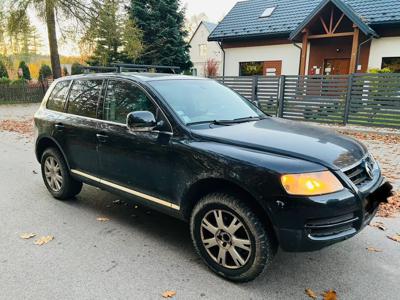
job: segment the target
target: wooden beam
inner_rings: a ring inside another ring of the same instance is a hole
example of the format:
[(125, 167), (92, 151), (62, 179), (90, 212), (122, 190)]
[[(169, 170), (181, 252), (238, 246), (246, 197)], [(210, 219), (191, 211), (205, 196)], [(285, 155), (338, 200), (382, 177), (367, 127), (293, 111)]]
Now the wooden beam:
[(334, 7), (332, 7), (331, 11), (330, 20), (329, 33), (333, 33), (333, 21), (334, 11)]
[(342, 14), (335, 26), (332, 32), (333, 33), (335, 33), (336, 30), (340, 24), (343, 19), (345, 15), (343, 12)]
[(340, 37), (353, 36), (354, 34), (354, 32), (345, 32), (341, 33), (332, 33), (316, 35), (312, 35), (308, 36), (308, 39), (314, 39), (329, 38)]
[(300, 75), (306, 75), (307, 54), (308, 48), (308, 41), (309, 31), (307, 30), (306, 29), (303, 33), (302, 43), (302, 47), (300, 65)]
[(357, 64), (357, 59), (359, 43), (359, 35), (360, 31), (358, 27), (355, 26), (354, 29), (354, 33), (352, 47), (350, 65), (349, 74), (356, 72)]
[(329, 32), (329, 31), (325, 22), (321, 16), (319, 17), (321, 22), (323, 26), (325, 31), (326, 31), (327, 35)]

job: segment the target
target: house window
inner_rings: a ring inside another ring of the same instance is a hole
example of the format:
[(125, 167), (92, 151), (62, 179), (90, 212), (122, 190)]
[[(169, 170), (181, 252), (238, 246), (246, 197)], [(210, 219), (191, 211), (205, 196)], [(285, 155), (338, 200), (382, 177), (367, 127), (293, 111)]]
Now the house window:
[(207, 55), (207, 46), (206, 44), (203, 44), (199, 45), (199, 52), (201, 57), (206, 57)]
[(392, 72), (396, 73), (400, 73), (400, 57), (385, 57), (383, 58), (382, 59), (382, 69), (385, 68), (389, 68)]
[(239, 71), (239, 75), (242, 76), (248, 76), (259, 75), (263, 75), (264, 62), (263, 61), (260, 61), (256, 62), (240, 62), (239, 65), (240, 70)]
[(272, 7), (270, 7), (266, 8), (264, 12), (261, 14), (260, 18), (265, 18), (270, 17), (276, 8), (276, 6)]

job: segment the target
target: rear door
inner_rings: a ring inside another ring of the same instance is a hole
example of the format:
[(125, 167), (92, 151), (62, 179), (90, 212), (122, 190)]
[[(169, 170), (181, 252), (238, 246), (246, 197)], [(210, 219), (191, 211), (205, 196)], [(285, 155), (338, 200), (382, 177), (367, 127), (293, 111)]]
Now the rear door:
[(62, 132), (62, 136), (61, 143), (70, 165), (70, 169), (94, 175), (99, 173), (98, 166), (97, 143), (97, 131), (98, 125), (97, 112), (103, 85), (103, 79), (79, 79), (73, 81), (69, 94), (66, 110), (67, 114), (64, 114), (57, 124), (58, 130)]

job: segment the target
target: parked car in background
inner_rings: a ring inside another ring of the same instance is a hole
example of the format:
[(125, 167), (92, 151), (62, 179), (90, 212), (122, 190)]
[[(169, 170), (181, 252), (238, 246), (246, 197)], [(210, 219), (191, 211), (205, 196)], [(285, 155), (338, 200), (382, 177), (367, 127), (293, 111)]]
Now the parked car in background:
[(116, 193), (175, 217), (188, 221), (195, 249), (210, 269), (229, 280), (242, 282), (254, 279), (270, 264), (279, 246), (286, 251), (307, 251), (316, 250), (349, 238), (361, 231), (373, 218), (381, 201), (385, 201), (392, 191), (382, 175), (378, 164), (363, 144), (353, 139), (325, 130), (269, 116), (235, 92), (213, 80), (162, 74), (117, 73), (71, 76), (57, 80), (52, 84), (35, 116), (36, 142), (36, 156), (42, 167), (43, 180), (50, 193), (57, 199), (68, 200), (79, 194), (83, 182)]

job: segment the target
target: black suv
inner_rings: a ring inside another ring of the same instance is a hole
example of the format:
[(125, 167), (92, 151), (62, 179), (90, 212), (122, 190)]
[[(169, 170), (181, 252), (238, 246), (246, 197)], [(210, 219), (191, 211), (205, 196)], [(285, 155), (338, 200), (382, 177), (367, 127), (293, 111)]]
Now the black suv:
[(363, 145), (355, 140), (329, 131), (295, 122), (268, 116), (251, 103), (230, 89), (212, 80), (175, 75), (136, 73), (115, 73), (71, 76), (56, 80), (48, 91), (35, 117), (37, 159), (41, 163), (44, 182), (48, 190), (55, 198), (63, 200), (72, 198), (81, 191), (83, 182), (114, 192), (168, 214), (189, 221), (194, 246), (203, 260), (213, 271), (233, 281), (247, 281), (255, 278), (271, 261), (279, 246), (286, 251), (307, 251), (316, 250), (353, 236), (368, 224), (375, 214), (380, 202), (385, 201), (391, 193), (391, 187), (383, 178), (378, 164)]

